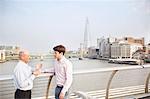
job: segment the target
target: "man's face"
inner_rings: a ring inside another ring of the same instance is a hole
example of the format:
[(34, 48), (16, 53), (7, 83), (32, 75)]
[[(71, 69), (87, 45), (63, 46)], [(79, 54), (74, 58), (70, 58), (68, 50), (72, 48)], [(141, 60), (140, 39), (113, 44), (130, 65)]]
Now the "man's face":
[(54, 51), (54, 58), (59, 59), (60, 59), (61, 55), (58, 51)]
[(22, 60), (26, 63), (30, 62), (29, 61), (29, 53), (24, 53), (22, 56)]

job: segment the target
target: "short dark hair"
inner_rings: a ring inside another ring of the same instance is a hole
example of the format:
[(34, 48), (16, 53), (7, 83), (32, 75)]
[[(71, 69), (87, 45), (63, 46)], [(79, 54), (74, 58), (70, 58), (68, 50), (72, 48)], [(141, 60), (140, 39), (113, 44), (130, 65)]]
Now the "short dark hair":
[(57, 45), (59, 46), (55, 46), (53, 49), (54, 51), (58, 51), (60, 54), (62, 52), (64, 56), (66, 49), (63, 45)]

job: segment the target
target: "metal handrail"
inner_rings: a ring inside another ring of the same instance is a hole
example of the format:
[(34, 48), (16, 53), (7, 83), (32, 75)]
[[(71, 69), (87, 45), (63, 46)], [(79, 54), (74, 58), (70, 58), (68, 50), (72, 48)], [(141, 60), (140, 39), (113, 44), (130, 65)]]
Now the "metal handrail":
[(124, 65), (126, 66), (116, 67), (111, 67), (103, 68), (99, 68), (87, 70), (77, 71), (73, 73), (74, 75), (83, 74), (91, 73), (104, 72), (112, 71), (117, 70), (121, 71), (122, 70), (128, 70), (137, 69), (150, 68), (150, 64), (145, 64), (147, 65), (141, 65), (143, 66), (139, 65), (129, 66)]
[(109, 91), (111, 83), (111, 82), (113, 78), (117, 72), (119, 70), (115, 70), (113, 71), (112, 72), (112, 73), (109, 79), (106, 90), (106, 95), (105, 99), (108, 99), (109, 95)]
[(52, 78), (53, 78), (53, 76), (49, 76), (49, 80), (47, 86), (46, 95), (46, 99), (48, 99), (50, 86)]
[[(142, 65), (127, 66), (115, 67), (99, 68), (93, 69), (88, 70), (76, 71), (72, 74), (74, 75), (85, 74), (90, 73), (105, 72), (116, 70), (120, 70), (118, 71), (123, 70), (128, 70), (137, 69), (150, 68), (150, 64), (148, 64), (144, 65), (140, 66)], [(3, 75), (1, 76), (0, 74), (0, 81), (3, 80), (11, 80), (12, 79), (12, 75)], [(37, 77), (47, 76), (50, 76), (50, 74), (42, 74)]]
[(146, 80), (145, 87), (145, 93), (148, 93), (148, 89), (150, 88), (148, 88), (150, 77), (150, 73), (149, 73)]

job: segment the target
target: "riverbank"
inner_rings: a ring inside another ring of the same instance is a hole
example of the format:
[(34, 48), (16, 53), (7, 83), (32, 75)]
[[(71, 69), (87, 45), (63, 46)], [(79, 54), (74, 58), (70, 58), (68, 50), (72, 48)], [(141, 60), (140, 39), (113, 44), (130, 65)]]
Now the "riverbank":
[(102, 58), (97, 58), (97, 60), (107, 61), (108, 63), (113, 64), (122, 64), (135, 65), (140, 65), (149, 64), (150, 62), (150, 60), (146, 59), (145, 60), (131, 59), (116, 59)]

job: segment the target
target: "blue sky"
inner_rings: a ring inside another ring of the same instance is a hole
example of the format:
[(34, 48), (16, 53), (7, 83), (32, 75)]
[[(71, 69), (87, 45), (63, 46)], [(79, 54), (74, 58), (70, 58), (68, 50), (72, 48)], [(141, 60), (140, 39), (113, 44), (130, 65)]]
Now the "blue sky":
[(126, 36), (141, 37), (145, 37), (146, 41), (150, 41), (150, 0), (1, 0), (0, 3), (0, 44), (18, 45), (24, 48), (34, 52), (45, 52), (52, 48), (58, 44), (62, 44), (66, 46), (68, 50), (77, 50), (79, 47), (81, 42), (83, 42), (83, 38), (85, 25), (86, 16), (89, 20), (89, 29), (91, 41), (91, 45), (96, 45), (96, 39), (103, 36), (107, 37), (111, 36), (112, 37), (118, 37), (120, 38)]

